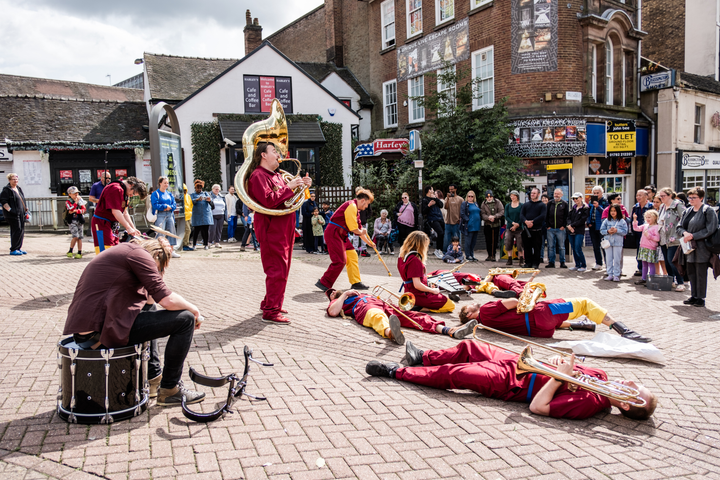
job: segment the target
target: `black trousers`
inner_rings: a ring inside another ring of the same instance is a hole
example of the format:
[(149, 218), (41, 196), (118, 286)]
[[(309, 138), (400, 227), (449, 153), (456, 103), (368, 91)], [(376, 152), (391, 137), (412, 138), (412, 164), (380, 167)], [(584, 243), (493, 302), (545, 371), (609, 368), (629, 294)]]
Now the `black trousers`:
[(492, 227), (489, 225), (484, 225), (484, 232), (486, 244), (486, 249), (489, 257), (495, 257), (499, 244), (499, 237), (500, 227)]
[(193, 230), (193, 249), (196, 245), (199, 234), (202, 234), (203, 241), (205, 246), (209, 246), (208, 238), (208, 234), (210, 225), (201, 225), (199, 226), (195, 226)]
[(444, 236), (444, 222), (435, 220), (436, 221), (426, 221), (426, 234), (430, 235), (430, 228), (435, 231), (437, 235), (436, 242), (436, 248), (444, 252), (443, 248)]
[(402, 245), (407, 237), (411, 232), (415, 230), (415, 226), (408, 226), (397, 222), (399, 234), (398, 237), (398, 241), (400, 245)]
[(600, 244), (602, 240), (602, 236), (601, 231), (591, 226), (589, 230), (592, 243), (595, 260), (595, 263), (600, 266), (604, 265), (603, 264), (603, 260), (605, 253), (604, 249), (601, 248)]
[(542, 256), (542, 232), (540, 229), (534, 230), (529, 230), (530, 234), (529, 236), (527, 230), (523, 229), (522, 237), (526, 263), (534, 267), (540, 263)]
[[(163, 310), (155, 311), (143, 311), (137, 316), (131, 329), (128, 344), (133, 345), (162, 338), (169, 337), (165, 349), (163, 375), (160, 387), (169, 389), (174, 388), (181, 379), (184, 362), (191, 345), (195, 326), (195, 319), (193, 314), (186, 310), (174, 311)], [(151, 342), (154, 344), (150, 350), (150, 358), (148, 370), (148, 378), (156, 378), (160, 373), (159, 353), (157, 347), (157, 342)]]
[(693, 263), (687, 262), (686, 269), (691, 285), (691, 297), (705, 300), (707, 291), (707, 271), (709, 264), (708, 262), (698, 263)]
[(11, 232), (11, 240), (10, 251), (20, 250), (23, 244), (24, 238), (24, 230), (25, 222), (23, 217), (19, 217), (9, 216), (6, 212), (5, 217), (9, 224)]

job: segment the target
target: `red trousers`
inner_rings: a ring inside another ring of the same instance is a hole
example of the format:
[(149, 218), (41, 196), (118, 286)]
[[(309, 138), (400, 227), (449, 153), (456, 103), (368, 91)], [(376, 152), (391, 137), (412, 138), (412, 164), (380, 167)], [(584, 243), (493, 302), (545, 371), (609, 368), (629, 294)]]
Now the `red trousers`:
[(96, 254), (100, 253), (100, 246), (97, 234), (97, 226), (102, 233), (104, 250), (113, 246), (118, 245), (119, 239), (113, 234), (110, 222), (93, 217), (91, 220), (91, 231), (95, 248), (95, 252)]
[(345, 266), (347, 262), (347, 258), (346, 251), (350, 250), (354, 251), (354, 248), (348, 237), (348, 232), (330, 223), (325, 230), (324, 237), (331, 263), (320, 280), (323, 285), (328, 288), (332, 288), (335, 282)]
[(282, 307), (291, 263), (294, 240), (295, 215), (291, 214), (279, 216), (269, 216), (256, 212), (254, 219), (255, 232), (261, 247), (261, 259), (266, 278), (266, 294), (260, 306), (263, 311), (263, 318), (269, 319), (278, 316)]
[(524, 287), (527, 282), (517, 280), (510, 275), (498, 275), (493, 278), (492, 282), (499, 288), (506, 291), (512, 291), (516, 293), (519, 298), (522, 292)]
[(480, 308), (478, 321), (483, 325), (514, 335), (519, 335), (544, 338), (552, 338), (555, 331), (568, 317), (568, 313), (554, 314), (548, 304), (566, 302), (562, 298), (537, 302), (535, 308), (527, 313), (518, 313), (516, 308), (509, 309), (499, 300), (483, 304)]
[(436, 327), (439, 325), (445, 326), (445, 322), (441, 320), (439, 321), (427, 314), (422, 312), (410, 311), (402, 312), (402, 315), (387, 305), (384, 305), (383, 310), (388, 317), (391, 315), (396, 315), (400, 321), (402, 327), (407, 328), (418, 329), (418, 327), (403, 316), (403, 314), (418, 323), (422, 328), (419, 330), (426, 332), (433, 333), (437, 333)]

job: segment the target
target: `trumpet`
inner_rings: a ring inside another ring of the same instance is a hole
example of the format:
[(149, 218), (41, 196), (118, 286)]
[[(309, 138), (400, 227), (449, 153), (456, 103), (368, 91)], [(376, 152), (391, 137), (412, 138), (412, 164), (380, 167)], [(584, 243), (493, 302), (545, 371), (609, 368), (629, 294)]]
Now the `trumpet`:
[[(404, 312), (411, 310), (414, 306), (415, 298), (413, 294), (408, 292), (400, 296), (394, 293), (380, 285), (377, 285), (372, 289), (371, 294), (379, 300), (386, 304), (398, 314), (413, 324), (416, 325), (419, 330), (423, 331), (422, 326), (407, 315)], [(390, 300), (391, 297), (395, 297), (398, 301), (398, 305), (394, 305)], [(387, 298), (381, 298), (384, 293)]]

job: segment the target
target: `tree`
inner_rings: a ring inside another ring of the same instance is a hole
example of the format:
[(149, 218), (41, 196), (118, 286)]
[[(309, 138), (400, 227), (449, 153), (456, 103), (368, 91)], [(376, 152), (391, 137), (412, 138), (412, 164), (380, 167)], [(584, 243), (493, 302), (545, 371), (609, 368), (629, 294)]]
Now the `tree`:
[(436, 117), (422, 133), (422, 156), (425, 163), (424, 184), (444, 188), (454, 183), (460, 191), (475, 190), (478, 198), (483, 198), (485, 190), (492, 189), (496, 196), (502, 198), (512, 189), (518, 189), (526, 177), (522, 172), (522, 159), (508, 155), (505, 150), (511, 131), (504, 98), (492, 107), (472, 110), (472, 101), (479, 97), (478, 90), (479, 80), (463, 81), (469, 74), (469, 70), (446, 66), (439, 75), (427, 74), (437, 81), (428, 83), (443, 86), (422, 97), (410, 97), (420, 102), (423, 107)]

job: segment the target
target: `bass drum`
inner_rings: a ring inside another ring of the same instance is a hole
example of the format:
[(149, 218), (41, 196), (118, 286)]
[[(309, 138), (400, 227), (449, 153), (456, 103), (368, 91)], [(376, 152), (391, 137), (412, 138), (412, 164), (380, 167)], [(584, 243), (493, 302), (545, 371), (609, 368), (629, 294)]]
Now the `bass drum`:
[(147, 383), (147, 363), (149, 359), (149, 342), (142, 344), (114, 349), (102, 349), (98, 350), (82, 349), (75, 343), (72, 336), (59, 342), (58, 347), (58, 367), (60, 371), (60, 384), (57, 409), (59, 417), (71, 423), (90, 424), (106, 424), (138, 416), (147, 409), (149, 394), (149, 387)]

